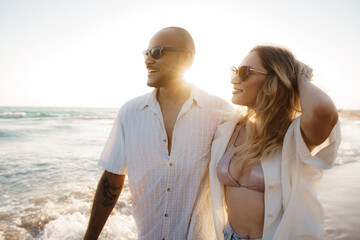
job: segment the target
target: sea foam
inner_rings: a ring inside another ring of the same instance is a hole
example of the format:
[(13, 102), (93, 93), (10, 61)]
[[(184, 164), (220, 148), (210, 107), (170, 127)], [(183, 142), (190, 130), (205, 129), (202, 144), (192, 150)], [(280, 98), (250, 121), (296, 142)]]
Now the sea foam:
[(4, 113), (0, 113), (0, 118), (31, 118), (40, 117), (41, 115), (42, 114), (38, 112), (36, 113), (17, 112), (2, 112)]

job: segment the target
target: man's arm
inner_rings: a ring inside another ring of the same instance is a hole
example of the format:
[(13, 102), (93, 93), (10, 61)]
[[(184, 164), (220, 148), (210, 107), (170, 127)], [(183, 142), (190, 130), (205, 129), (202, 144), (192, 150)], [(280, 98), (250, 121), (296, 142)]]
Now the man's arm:
[(105, 170), (98, 184), (93, 203), (90, 219), (86, 233), (83, 240), (97, 239), (101, 232), (109, 216), (119, 197), (124, 183), (125, 175), (120, 175), (114, 174)]

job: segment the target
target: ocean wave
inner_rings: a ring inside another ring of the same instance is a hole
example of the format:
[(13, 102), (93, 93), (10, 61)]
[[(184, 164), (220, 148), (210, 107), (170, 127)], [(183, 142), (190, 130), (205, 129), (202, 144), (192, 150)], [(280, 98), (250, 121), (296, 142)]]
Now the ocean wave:
[(16, 130), (0, 129), (0, 138), (16, 138), (21, 136), (22, 134), (22, 133)]
[(358, 147), (351, 144), (347, 144), (345, 143), (343, 144), (342, 144), (337, 154), (337, 158), (334, 165), (336, 166), (340, 166), (343, 165), (360, 161), (360, 150)]
[(47, 117), (51, 117), (51, 115), (46, 114), (39, 112), (34, 113), (20, 112), (2, 112), (4, 113), (0, 113), (0, 118), (14, 119), (19, 118), (30, 118)]
[(103, 115), (87, 114), (78, 114), (70, 116), (75, 119), (84, 120), (90, 120), (107, 119), (113, 119), (116, 117), (113, 115)]
[(86, 120), (92, 120), (109, 119), (113, 119), (117, 116), (113, 114), (103, 114), (81, 113), (54, 113), (32, 112), (3, 112), (1, 113), (0, 114), (0, 119), (14, 119), (35, 118), (57, 118), (66, 119), (71, 118), (69, 119)]
[[(0, 239), (41, 239), (45, 240), (49, 239), (53, 240), (68, 239), (83, 239), (89, 219), (89, 209), (91, 209), (92, 201), (95, 190), (95, 185), (89, 185), (73, 187), (66, 185), (51, 194), (46, 194), (36, 195), (21, 199), (8, 196), (4, 202), (8, 203), (4, 206), (0, 206)], [(131, 213), (132, 200), (128, 184), (126, 183), (120, 198), (117, 202), (99, 238), (100, 239), (137, 239), (137, 231), (135, 223)], [(119, 228), (119, 222), (123, 224)]]

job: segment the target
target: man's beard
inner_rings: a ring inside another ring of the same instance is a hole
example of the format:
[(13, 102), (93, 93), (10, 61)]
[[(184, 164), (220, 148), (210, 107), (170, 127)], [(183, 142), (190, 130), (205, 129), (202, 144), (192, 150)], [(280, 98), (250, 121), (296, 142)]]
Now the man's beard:
[(147, 81), (147, 85), (150, 87), (158, 88), (162, 87), (166, 87), (170, 85), (175, 81), (177, 81), (180, 79), (178, 78), (162, 78), (153, 82), (151, 82)]

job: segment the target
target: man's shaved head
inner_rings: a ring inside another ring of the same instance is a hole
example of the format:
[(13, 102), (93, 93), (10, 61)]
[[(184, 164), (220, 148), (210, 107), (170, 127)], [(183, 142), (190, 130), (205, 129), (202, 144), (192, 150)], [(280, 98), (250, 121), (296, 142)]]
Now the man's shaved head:
[(186, 48), (192, 52), (193, 56), (195, 55), (195, 47), (194, 42), (192, 37), (188, 31), (182, 28), (178, 27), (168, 27), (161, 30), (154, 35), (154, 37), (159, 34), (166, 34), (168, 38), (169, 41), (172, 42), (172, 47)]

